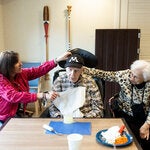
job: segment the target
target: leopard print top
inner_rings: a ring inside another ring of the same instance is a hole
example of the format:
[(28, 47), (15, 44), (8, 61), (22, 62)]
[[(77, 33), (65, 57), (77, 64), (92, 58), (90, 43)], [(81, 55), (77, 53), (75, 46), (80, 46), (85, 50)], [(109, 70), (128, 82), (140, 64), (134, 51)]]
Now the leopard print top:
[[(93, 69), (84, 67), (84, 69), (83, 73), (93, 76), (96, 76), (101, 78), (106, 81), (115, 82), (116, 82), (120, 85), (121, 89), (119, 93), (119, 106), (123, 111), (129, 115), (133, 116), (133, 114), (131, 108), (131, 103), (134, 102), (135, 104), (139, 104), (143, 101), (144, 105), (145, 103), (145, 108), (144, 108), (147, 115), (147, 121), (149, 125), (150, 123), (150, 82), (146, 82), (145, 87), (144, 87), (140, 89), (139, 90), (136, 86), (132, 86), (132, 85), (129, 79), (130, 73), (131, 72), (129, 69), (125, 70), (117, 71), (107, 71), (91, 68)], [(142, 94), (144, 93), (144, 95)], [(144, 92), (143, 91), (144, 89)]]

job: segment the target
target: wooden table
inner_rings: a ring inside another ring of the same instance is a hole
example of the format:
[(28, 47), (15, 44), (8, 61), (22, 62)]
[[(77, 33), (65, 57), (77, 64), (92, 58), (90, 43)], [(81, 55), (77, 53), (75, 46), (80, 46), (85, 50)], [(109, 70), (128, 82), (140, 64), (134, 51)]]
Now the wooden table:
[[(58, 135), (49, 134), (45, 134), (45, 132), (43, 128), (42, 129), (43, 124), (50, 124), (48, 123), (52, 120), (54, 121), (59, 119), (41, 118), (20, 118), (22, 119), (17, 118), (13, 118), (8, 121), (8, 122), (2, 129), (0, 132), (0, 150), (68, 150), (67, 139), (67, 135), (58, 136)], [(81, 150), (106, 150), (113, 149), (112, 147), (108, 147), (103, 145), (96, 142), (96, 137), (95, 137), (97, 132), (103, 129), (106, 129), (116, 125), (120, 126), (125, 123), (124, 120), (120, 119), (112, 118), (106, 118), (104, 119), (76, 119), (76, 121), (85, 122), (91, 122), (92, 128), (92, 134), (90, 135), (84, 135)], [(141, 148), (137, 142), (135, 138), (131, 144), (131, 145), (120, 148), (121, 147), (117, 147), (117, 150), (121, 149), (128, 150), (140, 150)], [(127, 130), (128, 127), (126, 125), (126, 131), (127, 131), (131, 134), (130, 130)]]

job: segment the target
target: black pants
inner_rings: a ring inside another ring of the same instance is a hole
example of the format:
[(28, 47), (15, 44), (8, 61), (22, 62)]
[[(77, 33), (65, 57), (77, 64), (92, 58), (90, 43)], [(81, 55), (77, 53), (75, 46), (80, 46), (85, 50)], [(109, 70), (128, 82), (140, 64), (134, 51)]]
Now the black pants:
[(144, 122), (136, 119), (134, 117), (130, 116), (122, 111), (120, 109), (119, 111), (115, 110), (114, 113), (115, 113), (115, 117), (118, 118), (124, 118), (128, 125), (131, 130), (135, 136), (137, 140), (141, 146), (143, 150), (149, 150), (150, 148), (150, 138), (149, 140), (141, 139), (139, 134), (139, 130), (141, 126), (142, 126)]

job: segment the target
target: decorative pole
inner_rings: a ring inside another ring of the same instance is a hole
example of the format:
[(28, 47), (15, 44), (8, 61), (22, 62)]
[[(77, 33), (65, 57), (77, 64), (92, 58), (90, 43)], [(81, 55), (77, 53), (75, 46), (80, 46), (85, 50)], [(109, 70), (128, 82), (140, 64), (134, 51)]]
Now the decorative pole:
[(67, 5), (67, 9), (68, 19), (68, 50), (71, 50), (71, 38), (70, 25), (70, 20), (71, 10), (72, 6), (71, 5)]
[[(44, 25), (45, 35), (46, 49), (46, 61), (50, 60), (48, 58), (48, 53), (49, 55), (48, 51), (49, 53), (48, 40), (48, 33), (49, 29), (48, 31), (49, 25), (49, 10), (48, 6), (44, 6), (43, 13), (43, 19)], [(45, 76), (45, 80), (48, 80), (49, 78), (49, 74), (46, 74)]]

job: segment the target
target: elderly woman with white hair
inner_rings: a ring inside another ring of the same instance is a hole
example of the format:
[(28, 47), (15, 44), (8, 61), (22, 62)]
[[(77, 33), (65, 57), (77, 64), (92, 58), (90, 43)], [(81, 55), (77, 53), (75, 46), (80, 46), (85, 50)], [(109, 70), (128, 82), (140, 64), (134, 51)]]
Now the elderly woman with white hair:
[(125, 118), (126, 121), (139, 142), (140, 143), (143, 150), (149, 149), (150, 145), (150, 93), (150, 63), (144, 60), (136, 60), (131, 64), (130, 69), (117, 71), (107, 71), (96, 69), (89, 69), (85, 67), (84, 69), (84, 73), (85, 73), (92, 76), (96, 76), (104, 79), (105, 81), (116, 82), (120, 85), (120, 90), (119, 95), (117, 99), (117, 108), (118, 109), (114, 110), (115, 116), (116, 117), (121, 117)]

